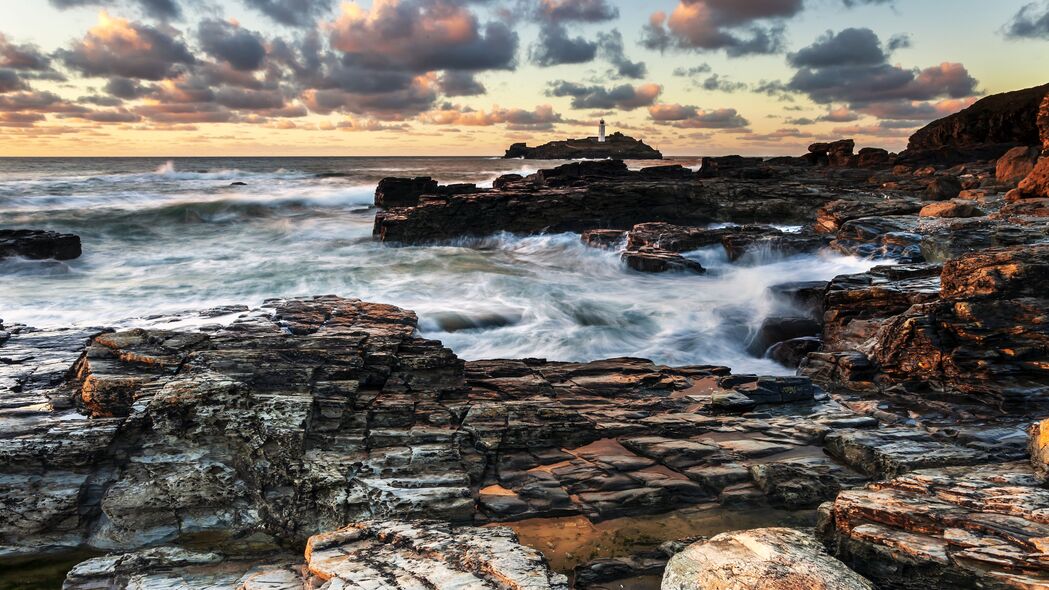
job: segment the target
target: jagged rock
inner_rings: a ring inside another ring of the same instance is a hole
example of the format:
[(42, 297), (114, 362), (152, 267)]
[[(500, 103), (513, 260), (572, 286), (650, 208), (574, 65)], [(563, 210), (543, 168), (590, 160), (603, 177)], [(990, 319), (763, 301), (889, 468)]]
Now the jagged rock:
[(644, 247), (638, 250), (629, 250), (623, 253), (622, 258), (629, 268), (640, 272), (651, 273), (660, 273), (674, 271), (690, 272), (700, 274), (706, 272), (701, 264), (676, 253), (652, 247)]
[(380, 181), (375, 192), (375, 206), (381, 208), (408, 207), (418, 205), (421, 196), (437, 194), (438, 182), (429, 177), (419, 177), (417, 178), (385, 178)]
[(484, 236), (503, 231), (524, 234), (602, 229), (627, 229), (644, 222), (662, 222), (696, 226), (722, 220), (737, 223), (773, 222), (780, 223), (807, 222), (818, 208), (840, 196), (842, 189), (820, 190), (830, 181), (814, 179), (811, 183), (785, 183), (772, 180), (711, 180), (668, 178), (627, 170), (620, 160), (574, 163), (537, 173), (528, 179), (473, 193), (427, 198), (417, 206), (387, 210), (376, 214), (374, 234), (383, 241), (412, 244), (471, 236)]
[(820, 208), (817, 213), (815, 227), (817, 232), (833, 234), (837, 233), (846, 222), (863, 218), (893, 216), (901, 216), (917, 214), (921, 209), (923, 205), (914, 199), (860, 199), (858, 200), (838, 200), (831, 202)]
[(581, 239), (583, 243), (593, 248), (606, 249), (615, 249), (626, 240), (627, 232), (623, 230), (589, 230), (582, 233)]
[(1038, 160), (1040, 152), (1040, 147), (1022, 146), (1014, 148), (998, 159), (996, 166), (996, 180), (1002, 184), (1011, 185), (1016, 185), (1032, 172)]
[(870, 168), (888, 166), (892, 161), (892, 156), (887, 150), (879, 148), (866, 147), (859, 150), (856, 160), (856, 165), (862, 168)]
[(772, 174), (765, 164), (764, 159), (759, 157), (744, 157), (736, 155), (717, 157), (702, 157), (700, 171), (696, 174), (700, 178), (769, 178)]
[(1049, 198), (1049, 155), (1041, 158), (1030, 174), (1023, 180), (1019, 184), (1017, 190), (1020, 194), (1022, 198)]
[(803, 337), (792, 339), (775, 344), (768, 349), (767, 356), (779, 363), (790, 368), (798, 368), (809, 353), (818, 352), (822, 347), (822, 341), (817, 337)]
[(883, 588), (951, 590), (959, 588), (1039, 588), (1049, 586), (1049, 571), (1044, 558), (1043, 539), (1049, 536), (1049, 526), (1044, 515), (1049, 507), (1049, 490), (1041, 488), (1028, 463), (1009, 463), (972, 467), (954, 467), (916, 471), (886, 483), (871, 484), (866, 490), (847, 490), (822, 508), (817, 531), (835, 556)]
[(809, 146), (808, 149), (809, 154), (804, 157), (809, 159), (813, 164), (825, 166), (840, 167), (844, 167), (849, 166), (853, 158), (853, 152), (855, 148), (855, 141), (851, 139), (844, 139), (828, 143), (816, 143)]
[(824, 297), (829, 281), (810, 281), (808, 282), (800, 282), (786, 283), (770, 287), (770, 292), (776, 297), (786, 301), (796, 309), (804, 313), (809, 317), (822, 323), (824, 314)]
[(52, 231), (30, 230), (0, 230), (0, 259), (17, 256), (32, 259), (45, 259), (68, 260), (80, 257), (82, 252), (80, 237), (72, 234), (62, 234)]
[(819, 322), (807, 317), (777, 317), (773, 316), (765, 319), (754, 334), (747, 346), (748, 351), (752, 356), (763, 357), (768, 349), (775, 344), (798, 338), (816, 336), (821, 333), (821, 326)]
[(575, 139), (551, 142), (537, 147), (529, 147), (523, 143), (514, 144), (506, 151), (505, 158), (515, 158), (557, 160), (584, 159), (603, 159), (607, 158), (620, 159), (658, 160), (663, 158), (662, 154), (642, 141), (617, 132), (609, 135), (604, 143), (598, 142), (597, 138)]
[(829, 236), (816, 234), (805, 231), (794, 233), (781, 231), (774, 228), (770, 228), (764, 232), (752, 231), (727, 232), (721, 240), (730, 261), (737, 261), (747, 255), (758, 255), (766, 253), (784, 256), (815, 253), (830, 244)]
[(951, 176), (938, 176), (927, 186), (924, 195), (925, 200), (940, 201), (945, 201), (957, 198), (963, 188), (961, 181), (957, 177)]
[[(1040, 143), (1039, 131), (1037, 122), (1039, 107), (1049, 90), (1049, 85), (993, 95), (984, 98), (962, 111), (931, 123), (911, 136), (905, 156), (913, 151), (976, 147), (987, 145), (1002, 145), (1001, 154), (1016, 145), (1034, 145)], [(974, 161), (982, 158), (968, 158), (963, 161)], [(982, 159), (995, 159), (997, 155)]]
[(924, 258), (922, 252), (923, 236), (920, 231), (920, 219), (916, 216), (904, 216), (867, 217), (855, 219), (845, 222), (838, 231), (837, 236), (829, 245), (834, 249), (844, 254), (873, 259), (893, 259), (903, 263), (923, 262)]
[(1041, 482), (1049, 483), (1049, 420), (1043, 420), (1034, 422), (1028, 429), (1028, 449), (1030, 456), (1030, 461), (1035, 474)]
[(713, 245), (720, 244), (725, 236), (738, 231), (749, 231), (739, 227), (735, 227), (712, 229), (688, 226), (680, 226), (667, 223), (642, 223), (634, 226), (628, 233), (627, 250), (638, 250), (644, 247), (653, 247), (672, 252), (686, 252)]
[(980, 217), (986, 214), (971, 202), (958, 200), (931, 203), (922, 208), (919, 217), (950, 218), (961, 218)]
[(790, 590), (803, 588), (813, 590), (874, 590), (869, 582), (850, 570), (842, 563), (826, 554), (825, 549), (809, 534), (794, 529), (772, 528), (726, 533), (693, 545), (671, 558), (663, 577), (662, 590), (748, 590), (756, 587), (765, 590)]
[(924, 219), (919, 225), (918, 231), (921, 236), (921, 255), (928, 262), (942, 262), (968, 254), (994, 248), (1014, 246), (1039, 242), (1049, 233), (1049, 222), (1042, 220), (1028, 220), (1016, 221), (997, 218), (959, 218), (955, 219)]
[(1043, 153), (1049, 156), (1049, 93), (1047, 93), (1040, 106), (1037, 118), (1037, 126), (1039, 131)]
[(1027, 198), (1003, 205), (996, 215), (996, 216), (1003, 219), (1009, 219), (1015, 217), (1049, 217), (1049, 198)]

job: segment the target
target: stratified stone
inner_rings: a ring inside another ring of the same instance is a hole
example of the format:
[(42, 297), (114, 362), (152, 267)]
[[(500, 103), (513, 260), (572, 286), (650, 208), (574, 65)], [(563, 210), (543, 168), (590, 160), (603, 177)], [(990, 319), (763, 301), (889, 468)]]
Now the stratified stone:
[(985, 453), (972, 449), (934, 440), (925, 432), (909, 428), (884, 428), (875, 430), (842, 430), (828, 434), (824, 442), (829, 453), (858, 471), (876, 479), (892, 478), (912, 470), (936, 467), (977, 464), (989, 460)]
[(873, 590), (873, 586), (866, 580), (826, 553), (825, 549), (809, 534), (794, 529), (772, 528), (726, 533), (690, 546), (671, 558), (663, 577), (661, 590), (749, 590), (759, 588), (766, 590)]
[(639, 250), (623, 252), (622, 258), (628, 267), (639, 272), (652, 273), (660, 273), (674, 271), (701, 274), (706, 272), (701, 264), (676, 253), (650, 247), (645, 247)]
[(961, 588), (1049, 588), (1049, 566), (1045, 558), (1045, 540), (1049, 535), (1049, 489), (1042, 487), (1028, 463), (1009, 463), (970, 467), (953, 467), (916, 471), (886, 483), (871, 484), (867, 489), (843, 491), (834, 502), (822, 506), (818, 533), (839, 559), (883, 588), (950, 590)]
[(417, 205), (422, 195), (432, 195), (437, 193), (438, 182), (429, 177), (419, 177), (417, 178), (385, 178), (380, 181), (375, 191), (375, 206), (381, 208), (407, 207)]
[(1028, 448), (1031, 464), (1036, 476), (1043, 482), (1049, 482), (1049, 420), (1044, 420), (1033, 423), (1028, 430)]
[(583, 243), (590, 247), (609, 250), (618, 248), (626, 240), (627, 232), (623, 230), (590, 230), (583, 232), (581, 239)]

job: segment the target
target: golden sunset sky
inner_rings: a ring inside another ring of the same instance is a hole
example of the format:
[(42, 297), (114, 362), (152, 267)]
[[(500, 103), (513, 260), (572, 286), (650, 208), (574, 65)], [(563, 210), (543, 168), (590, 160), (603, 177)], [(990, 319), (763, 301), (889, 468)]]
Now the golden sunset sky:
[(741, 154), (758, 155), (799, 154), (812, 141), (854, 136), (858, 143), (900, 150), (916, 127), (969, 105), (982, 95), (1049, 83), (1049, 1), (915, 0), (379, 0), (340, 3), (335, 0), (0, 0), (0, 156), (409, 155), (498, 155), (513, 141), (539, 142), (596, 133), (596, 120), (606, 117), (610, 128), (641, 138), (672, 155)]

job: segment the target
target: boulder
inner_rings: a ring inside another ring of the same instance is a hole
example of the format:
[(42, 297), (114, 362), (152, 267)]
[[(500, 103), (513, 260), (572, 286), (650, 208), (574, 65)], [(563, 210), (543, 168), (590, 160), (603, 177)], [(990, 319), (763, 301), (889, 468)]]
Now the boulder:
[(819, 165), (835, 167), (844, 167), (849, 166), (852, 160), (855, 147), (855, 141), (851, 139), (844, 139), (828, 143), (816, 143), (809, 146), (807, 158), (813, 163)]
[(588, 246), (593, 248), (613, 250), (617, 248), (626, 240), (627, 232), (623, 230), (599, 230), (588, 230), (584, 232), (581, 237), (582, 242)]
[(960, 200), (955, 200), (938, 202), (927, 205), (923, 207), (919, 214), (920, 217), (943, 218), (960, 218), (981, 217), (986, 214), (976, 206), (973, 202)]
[(643, 273), (660, 273), (674, 271), (701, 274), (706, 272), (702, 265), (677, 253), (651, 247), (643, 247), (638, 250), (629, 250), (623, 253), (622, 258), (629, 268)]
[(820, 323), (808, 317), (769, 317), (764, 320), (748, 344), (747, 349), (750, 354), (757, 357), (764, 357), (768, 349), (775, 344), (798, 338), (818, 336), (821, 332)]
[(72, 234), (63, 234), (51, 231), (33, 230), (0, 230), (0, 260), (9, 257), (21, 257), (38, 260), (43, 259), (68, 260), (80, 257), (82, 253), (80, 237)]
[(795, 529), (771, 528), (726, 533), (692, 545), (671, 558), (663, 577), (661, 590), (798, 590), (873, 590), (873, 585), (837, 560), (829, 556), (821, 544), (808, 534)]
[(963, 188), (961, 181), (957, 177), (951, 176), (937, 176), (927, 185), (924, 195), (925, 200), (940, 201), (944, 201), (954, 199), (959, 195)]
[(835, 234), (846, 222), (857, 219), (869, 217), (899, 216), (917, 214), (921, 209), (923, 205), (916, 200), (908, 198), (886, 198), (871, 199), (848, 199), (836, 200), (826, 204), (817, 211), (816, 216), (815, 228), (817, 232)]
[(382, 179), (378, 184), (375, 195), (375, 206), (384, 209), (400, 207), (410, 207), (418, 205), (421, 196), (436, 194), (438, 189), (438, 182), (429, 177), (405, 178), (391, 178)]
[(995, 178), (1000, 183), (1015, 186), (1032, 172), (1039, 158), (1041, 148), (1034, 146), (1023, 146), (1014, 148), (997, 160)]
[(817, 337), (801, 337), (777, 343), (767, 350), (767, 356), (784, 366), (791, 368), (798, 368), (809, 353), (820, 351), (823, 342)]
[(892, 156), (887, 150), (880, 148), (865, 147), (859, 150), (856, 161), (857, 166), (864, 168), (882, 167), (887, 166), (892, 162)]
[(1049, 198), (1049, 156), (1042, 158), (1028, 176), (1018, 184), (1017, 190), (1020, 194), (1021, 198)]

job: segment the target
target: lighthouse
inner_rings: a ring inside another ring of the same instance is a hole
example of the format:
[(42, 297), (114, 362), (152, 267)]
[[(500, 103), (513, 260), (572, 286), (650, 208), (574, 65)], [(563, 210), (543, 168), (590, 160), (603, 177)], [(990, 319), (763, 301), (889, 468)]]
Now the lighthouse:
[(606, 142), (606, 123), (604, 119), (601, 119), (599, 125), (599, 131), (598, 140), (601, 144)]

